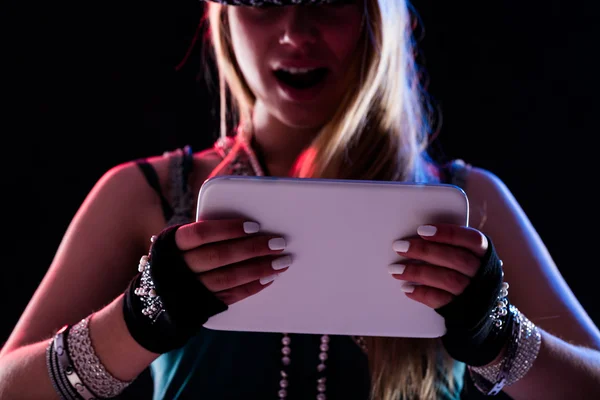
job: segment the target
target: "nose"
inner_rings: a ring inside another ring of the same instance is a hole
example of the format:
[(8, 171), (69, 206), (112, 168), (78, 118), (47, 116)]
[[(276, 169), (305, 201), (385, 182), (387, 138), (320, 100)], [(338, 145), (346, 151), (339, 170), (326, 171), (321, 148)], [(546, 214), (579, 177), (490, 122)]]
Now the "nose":
[(318, 34), (318, 31), (313, 21), (313, 17), (307, 7), (297, 6), (290, 6), (285, 12), (282, 21), (283, 22), (282, 27), (283, 31), (279, 41), (280, 44), (292, 47), (301, 50), (316, 42)]

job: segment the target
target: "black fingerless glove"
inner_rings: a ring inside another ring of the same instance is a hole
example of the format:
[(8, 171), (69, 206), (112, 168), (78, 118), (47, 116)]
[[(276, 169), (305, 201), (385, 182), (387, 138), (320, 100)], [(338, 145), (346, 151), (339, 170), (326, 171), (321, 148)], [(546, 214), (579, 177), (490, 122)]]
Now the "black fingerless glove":
[(133, 279), (124, 294), (123, 312), (126, 324), (131, 335), (141, 346), (154, 353), (161, 354), (181, 347), (193, 336), (199, 331), (202, 326), (210, 317), (226, 310), (228, 307), (202, 284), (192, 270), (188, 267), (175, 243), (175, 233), (180, 224), (166, 228), (158, 234), (151, 246), (149, 255), (150, 273), (156, 294), (162, 302), (163, 310), (154, 321), (142, 312), (146, 306), (136, 291), (140, 286), (142, 272)]
[(482, 265), (466, 289), (448, 304), (435, 310), (445, 319), (447, 332), (442, 338), (442, 342), (450, 356), (471, 366), (481, 366), (489, 364), (499, 355), (502, 349), (507, 342), (512, 322), (512, 313), (502, 317), (502, 325), (497, 327), (494, 320), (490, 317), (497, 305), (502, 288), (502, 281), (503, 277), (502, 264), (498, 257), (491, 240), (488, 236), (488, 249), (482, 260)]

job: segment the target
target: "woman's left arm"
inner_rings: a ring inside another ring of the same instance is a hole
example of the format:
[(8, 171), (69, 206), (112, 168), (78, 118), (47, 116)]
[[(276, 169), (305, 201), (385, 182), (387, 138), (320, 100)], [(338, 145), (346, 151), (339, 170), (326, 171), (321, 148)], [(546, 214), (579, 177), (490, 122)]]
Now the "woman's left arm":
[(540, 329), (542, 338), (538, 357), (529, 371), (523, 378), (512, 385), (504, 388), (505, 392), (515, 399), (576, 399), (600, 398), (600, 332), (568, 286), (552, 259), (545, 245), (511, 192), (499, 178), (487, 171), (477, 168), (470, 168), (465, 189), (470, 203), (471, 217), (470, 225), (490, 237), (503, 264), (504, 280), (510, 284), (509, 299), (520, 311)]
[[(446, 224), (437, 224), (419, 227), (416, 236), (395, 241), (393, 247), (404, 259), (401, 263), (390, 266), (390, 273), (397, 279), (403, 281), (402, 289), (408, 297), (434, 309), (445, 318), (447, 332), (441, 339), (449, 355), (473, 367), (472, 373), (485, 378), (491, 385), (479, 382), (485, 392), (495, 392), (505, 384), (503, 390), (515, 399), (600, 399), (600, 333), (560, 274), (544, 244), (514, 197), (500, 179), (485, 170), (470, 168), (465, 191), (469, 200), (470, 210), (469, 227)], [(528, 320), (538, 328), (531, 329)]]

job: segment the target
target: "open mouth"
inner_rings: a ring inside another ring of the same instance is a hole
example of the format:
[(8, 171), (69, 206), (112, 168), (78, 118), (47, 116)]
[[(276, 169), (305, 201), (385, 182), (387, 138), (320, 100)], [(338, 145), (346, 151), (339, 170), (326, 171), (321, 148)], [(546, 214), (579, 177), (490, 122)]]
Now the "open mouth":
[(327, 68), (314, 68), (310, 69), (294, 68), (287, 68), (281, 69), (274, 70), (275, 77), (282, 83), (295, 89), (309, 89), (318, 85), (323, 82), (329, 72)]

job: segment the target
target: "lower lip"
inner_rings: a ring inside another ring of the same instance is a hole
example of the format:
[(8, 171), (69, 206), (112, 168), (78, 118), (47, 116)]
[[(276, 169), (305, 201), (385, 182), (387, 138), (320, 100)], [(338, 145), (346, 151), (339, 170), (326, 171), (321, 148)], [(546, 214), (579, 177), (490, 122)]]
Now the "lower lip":
[(309, 88), (304, 89), (300, 89), (292, 87), (286, 84), (275, 77), (276, 82), (286, 98), (291, 101), (296, 102), (304, 102), (302, 103), (313, 101), (321, 92), (326, 85), (329, 79), (330, 72), (327, 72), (326, 76), (316, 85)]

